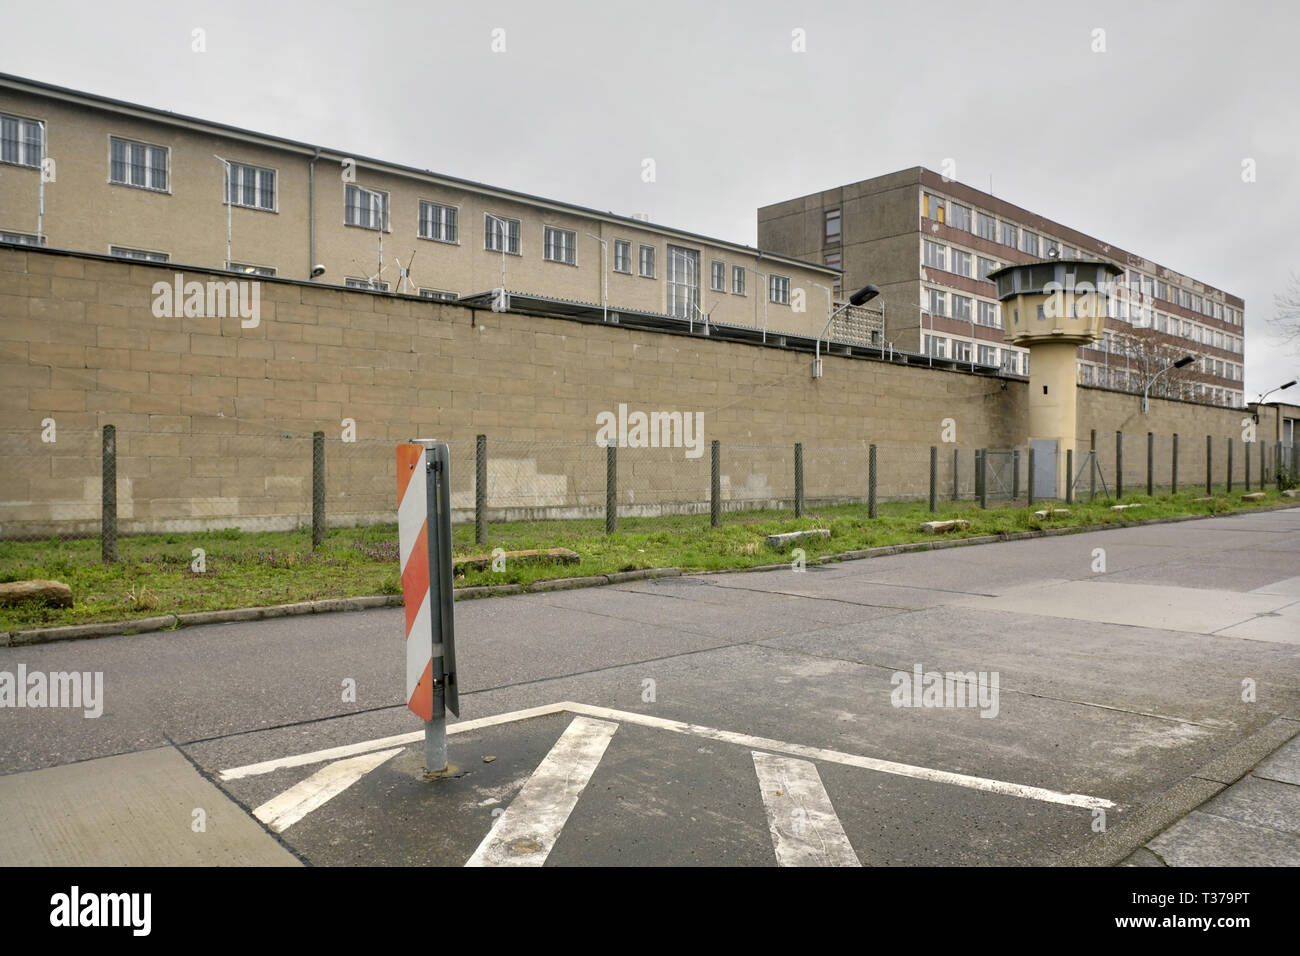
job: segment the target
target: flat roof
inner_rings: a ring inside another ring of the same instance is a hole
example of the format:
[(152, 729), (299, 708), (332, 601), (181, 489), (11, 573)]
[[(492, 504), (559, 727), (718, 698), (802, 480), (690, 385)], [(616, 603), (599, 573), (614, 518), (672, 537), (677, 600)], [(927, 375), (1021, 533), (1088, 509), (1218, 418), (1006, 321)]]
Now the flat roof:
[(841, 269), (762, 250), (741, 244), (588, 207), (551, 199), (345, 151), (321, 146), (90, 93), (0, 72), (0, 86), (36, 95), (42, 95), (91, 108), (121, 112), (143, 119), (176, 126), (196, 128), (205, 131), (218, 130), (234, 137), (266, 146), (300, 153), (308, 157), (317, 156), (340, 160), (349, 159), (374, 168), (424, 180), (431, 180), (492, 196), (526, 202), (530, 204), (701, 242), (775, 261), (796, 265), (832, 276), (842, 274)]

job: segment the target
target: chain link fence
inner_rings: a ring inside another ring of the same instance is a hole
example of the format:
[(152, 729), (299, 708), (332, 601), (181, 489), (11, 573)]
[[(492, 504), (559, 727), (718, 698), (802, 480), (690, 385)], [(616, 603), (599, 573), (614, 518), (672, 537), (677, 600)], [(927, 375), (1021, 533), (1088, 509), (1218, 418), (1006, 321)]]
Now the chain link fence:
[[(720, 516), (752, 510), (794, 511), (854, 503), (918, 502), (979, 501), (983, 504), (1060, 497), (1083, 501), (1151, 493), (1255, 490), (1278, 479), (1278, 466), (1300, 472), (1299, 446), (1201, 436), (1099, 433), (1083, 435), (1070, 449), (1060, 449), (1050, 471), (1069, 476), (1069, 486), (1045, 487), (1041, 460), (1037, 488), (1030, 488), (1031, 458), (1029, 447), (982, 448), (950, 443), (931, 446), (900, 442), (829, 445), (713, 442), (689, 447), (605, 447), (595, 442), (505, 440), (486, 436), (450, 441), (452, 521), (476, 524), (480, 542), (492, 522), (601, 519), (611, 531), (619, 518), (687, 514)], [(116, 536), (238, 528), (242, 531), (311, 531), (317, 545), (327, 530), (395, 523), (395, 439), (350, 440), (321, 433), (135, 431), (108, 427), (98, 430), (0, 430), (0, 541), (102, 538), (105, 558), (111, 560)]]

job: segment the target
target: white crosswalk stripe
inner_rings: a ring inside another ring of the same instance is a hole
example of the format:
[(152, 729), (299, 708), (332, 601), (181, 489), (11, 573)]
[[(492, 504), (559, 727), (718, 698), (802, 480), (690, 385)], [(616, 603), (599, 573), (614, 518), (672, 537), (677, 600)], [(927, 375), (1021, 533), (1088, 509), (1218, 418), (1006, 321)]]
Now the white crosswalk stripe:
[(808, 761), (754, 751), (752, 755), (777, 860), (780, 866), (862, 866), (840, 823), (814, 764)]

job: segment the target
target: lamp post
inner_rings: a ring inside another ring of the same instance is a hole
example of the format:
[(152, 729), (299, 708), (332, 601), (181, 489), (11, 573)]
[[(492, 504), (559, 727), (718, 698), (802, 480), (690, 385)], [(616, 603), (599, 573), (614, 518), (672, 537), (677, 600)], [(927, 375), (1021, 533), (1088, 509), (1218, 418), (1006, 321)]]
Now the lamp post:
[(1150, 389), (1158, 379), (1166, 373), (1174, 369), (1181, 369), (1191, 364), (1195, 361), (1195, 357), (1191, 355), (1187, 355), (1157, 372), (1144, 386), (1141, 410), (1144, 415), (1148, 412), (1149, 404), (1149, 395)]
[(825, 326), (817, 338), (815, 344), (815, 354), (812, 372), (812, 378), (822, 378), (822, 366), (820, 354), (820, 341), (827, 333), (836, 315), (844, 311), (851, 306), (860, 306), (879, 295), (879, 289), (873, 285), (866, 285), (850, 296), (849, 302), (830, 313)]
[(501, 267), (500, 287), (504, 296), (506, 283), (506, 251), (508, 232), (506, 220), (487, 212), (487, 217), (494, 225), (500, 237)]
[(1256, 403), (1256, 410), (1254, 416), (1255, 423), (1259, 424), (1259, 410), (1262, 406), (1266, 397), (1274, 392), (1285, 390), (1297, 384), (1297, 380), (1290, 381), (1261, 394)]
[[(762, 341), (766, 343), (767, 319), (767, 307), (769, 292), (766, 286), (768, 275), (758, 270), (748, 266), (743, 266), (746, 272), (753, 273), (755, 277), (763, 280), (756, 292), (762, 296), (763, 304)], [(756, 297), (755, 302), (756, 314), (758, 300)]]
[(608, 281), (607, 241), (602, 238), (590, 233), (586, 233), (602, 245), (602, 314), (604, 323), (608, 321)]
[(227, 207), (227, 246), (226, 269), (230, 269), (232, 260), (232, 213), (233, 205), (231, 191), (231, 162), (216, 154), (212, 155), (224, 165), (225, 175), (225, 199)]

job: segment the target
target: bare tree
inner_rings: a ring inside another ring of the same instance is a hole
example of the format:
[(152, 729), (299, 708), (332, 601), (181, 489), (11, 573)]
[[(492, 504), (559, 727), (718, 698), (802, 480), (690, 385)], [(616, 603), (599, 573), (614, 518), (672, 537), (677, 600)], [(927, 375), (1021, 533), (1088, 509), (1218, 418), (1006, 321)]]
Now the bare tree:
[(1300, 342), (1300, 276), (1292, 272), (1289, 283), (1283, 292), (1275, 294), (1275, 316), (1269, 321), (1278, 331), (1284, 340), (1291, 342)]
[(1190, 352), (1186, 347), (1157, 340), (1154, 336), (1116, 330), (1111, 335), (1109, 362), (1112, 377), (1116, 379), (1116, 387), (1140, 394), (1146, 384), (1164, 369), (1168, 369), (1151, 388), (1150, 396), (1180, 399), (1193, 399), (1196, 395), (1196, 383), (1192, 375), (1199, 369), (1196, 363), (1181, 369), (1170, 367)]

